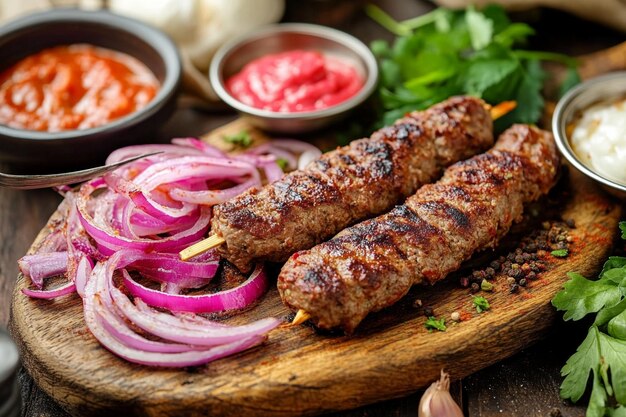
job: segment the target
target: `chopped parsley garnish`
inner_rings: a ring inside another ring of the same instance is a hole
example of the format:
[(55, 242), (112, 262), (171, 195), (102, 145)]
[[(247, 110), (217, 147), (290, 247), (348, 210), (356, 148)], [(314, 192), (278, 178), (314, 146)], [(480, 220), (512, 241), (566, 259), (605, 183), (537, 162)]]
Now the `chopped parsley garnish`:
[(553, 250), (551, 253), (552, 256), (562, 258), (567, 257), (569, 252), (568, 251), (567, 249), (559, 249), (557, 250)]
[[(591, 378), (591, 390), (586, 416), (591, 417), (616, 416), (626, 416), (626, 257), (612, 256), (607, 260), (597, 280), (589, 280), (577, 273), (568, 273), (570, 280), (564, 284), (564, 288), (551, 301), (558, 311), (565, 311), (564, 320), (579, 320), (590, 314), (595, 314), (595, 320), (589, 329), (586, 337), (575, 353), (570, 357), (560, 372), (566, 377), (561, 385), (561, 397), (576, 402), (586, 393)], [(621, 222), (622, 239), (626, 239), (626, 222)]]
[(225, 142), (229, 143), (245, 148), (249, 147), (253, 141), (251, 136), (247, 130), (243, 130), (237, 133), (229, 135), (223, 135), (222, 138)]
[(444, 318), (438, 319), (434, 316), (430, 316), (425, 323), (425, 327), (430, 331), (434, 330), (445, 331), (447, 327), (446, 327)]
[(473, 297), (473, 303), (478, 313), (481, 313), (490, 309), (490, 305), (488, 301), (484, 297), (480, 296), (476, 296), (478, 297)]

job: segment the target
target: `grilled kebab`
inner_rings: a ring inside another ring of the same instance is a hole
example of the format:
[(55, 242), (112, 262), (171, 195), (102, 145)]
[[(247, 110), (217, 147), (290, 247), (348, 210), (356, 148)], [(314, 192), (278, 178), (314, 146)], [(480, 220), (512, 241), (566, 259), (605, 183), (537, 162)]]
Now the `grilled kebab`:
[(524, 125), (515, 125), (502, 134), (494, 148), (488, 152), (451, 166), (437, 183), (425, 185), (415, 194), (386, 214), (363, 222), (344, 230), (332, 239), (313, 248), (295, 253), (283, 267), (278, 278), (278, 287), (283, 302), (290, 307), (306, 312), (320, 328), (341, 328), (351, 333), (367, 314), (392, 305), (407, 293), (412, 285), (422, 283), (433, 284), (455, 270), (476, 251), (492, 247), (507, 233), (513, 222), (521, 217), (524, 204), (537, 199), (554, 185), (559, 161), (552, 135), (548, 132)]
[(349, 145), (327, 153), (317, 160), (312, 162), (303, 170), (295, 171), (260, 189), (251, 189), (231, 200), (215, 207), (212, 228), (215, 236), (225, 241), (218, 249), (221, 255), (243, 271), (249, 270), (256, 260), (283, 262), (296, 251), (306, 249), (333, 236), (345, 227), (389, 210), (423, 185), (438, 179), (447, 166), (483, 151), (493, 145), (492, 120), (486, 105), (482, 100), (471, 97), (455, 97), (434, 106), (425, 111), (411, 113), (391, 126), (380, 129), (369, 138), (354, 141)]

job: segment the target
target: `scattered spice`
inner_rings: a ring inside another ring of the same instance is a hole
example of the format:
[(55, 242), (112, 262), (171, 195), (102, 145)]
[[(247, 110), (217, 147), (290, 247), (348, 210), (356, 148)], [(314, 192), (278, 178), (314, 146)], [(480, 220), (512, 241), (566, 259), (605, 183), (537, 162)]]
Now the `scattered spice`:
[(444, 318), (438, 319), (434, 316), (430, 316), (425, 323), (425, 327), (430, 331), (437, 330), (441, 331), (445, 331), (447, 327), (446, 327)]
[(473, 297), (473, 303), (478, 313), (481, 313), (490, 309), (490, 305), (488, 301), (483, 297), (481, 296), (476, 296), (478, 297)]
[(460, 320), (462, 321), (466, 321), (471, 319), (472, 317), (471, 313), (470, 313), (466, 311), (462, 311), (460, 314)]
[(569, 244), (574, 240), (569, 235), (569, 230), (576, 224), (572, 218), (561, 221), (543, 221), (540, 228), (531, 232), (526, 236), (522, 238), (516, 248), (492, 261), (482, 269), (474, 269), (467, 275), (461, 276), (460, 283), (462, 287), (469, 288), (471, 293), (475, 294), (481, 291), (490, 292), (495, 290), (494, 281), (500, 278), (504, 278), (510, 294), (519, 292), (521, 288), (529, 287), (532, 282), (538, 280), (540, 273), (547, 269), (549, 260), (549, 254), (556, 257), (566, 257), (569, 253)]
[(456, 322), (460, 322), (461, 321), (461, 317), (459, 312), (455, 311), (451, 313), (451, 317), (452, 321)]

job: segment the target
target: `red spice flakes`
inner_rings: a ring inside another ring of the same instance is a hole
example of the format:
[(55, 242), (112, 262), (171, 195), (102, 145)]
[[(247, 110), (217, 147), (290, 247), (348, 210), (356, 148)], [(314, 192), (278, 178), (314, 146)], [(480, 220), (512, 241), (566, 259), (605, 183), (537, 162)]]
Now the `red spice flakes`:
[(462, 311), (461, 313), (460, 311), (460, 320), (461, 322), (469, 320), (472, 318), (472, 314), (466, 311)]

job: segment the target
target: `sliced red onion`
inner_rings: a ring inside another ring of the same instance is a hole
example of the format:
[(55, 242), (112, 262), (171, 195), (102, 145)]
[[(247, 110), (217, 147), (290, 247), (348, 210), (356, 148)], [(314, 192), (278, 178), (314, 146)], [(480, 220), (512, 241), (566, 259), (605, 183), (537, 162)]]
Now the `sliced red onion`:
[(284, 173), (280, 166), (274, 161), (272, 162), (266, 163), (263, 167), (268, 182), (273, 182), (283, 177)]
[(39, 253), (32, 255), (27, 255), (18, 260), (18, 265), (21, 271), (26, 277), (30, 278), (33, 284), (40, 289), (43, 287), (43, 280), (46, 278), (63, 274), (66, 272), (67, 268), (68, 252), (66, 251), (60, 252)]
[(213, 294), (199, 295), (179, 295), (165, 294), (159, 291), (148, 288), (138, 283), (130, 277), (124, 277), (124, 284), (132, 295), (141, 299), (150, 306), (165, 308), (171, 311), (184, 312), (204, 313), (240, 309), (247, 307), (261, 296), (266, 290), (268, 286), (268, 281), (262, 264), (259, 264), (248, 279), (238, 287)]
[[(266, 333), (274, 328), (279, 324), (278, 320), (272, 318), (262, 319), (247, 325), (224, 327), (205, 326), (201, 329), (191, 329), (171, 324), (167, 325), (159, 319), (158, 312), (152, 314), (139, 310), (123, 293), (113, 286), (110, 290), (114, 302), (124, 315), (136, 325), (148, 332), (168, 340), (180, 343), (193, 345), (212, 346), (228, 343), (244, 338)], [(125, 278), (130, 279), (129, 275), (125, 273)]]
[(105, 307), (96, 293), (97, 279), (91, 279), (86, 287), (83, 301), (86, 324), (92, 333), (104, 347), (119, 356), (131, 362), (146, 365), (170, 367), (178, 367), (200, 365), (232, 354), (246, 349), (260, 343), (266, 338), (262, 335), (257, 335), (224, 345), (217, 346), (204, 350), (190, 350), (185, 352), (165, 353), (149, 351), (132, 347), (116, 338), (106, 327), (104, 319), (100, 313)]
[(131, 263), (130, 266), (139, 271), (148, 270), (159, 270), (165, 273), (171, 273), (182, 277), (187, 276), (210, 278), (214, 276), (219, 264), (219, 258), (214, 258), (210, 260), (206, 258), (201, 261), (197, 261), (194, 259), (187, 261), (180, 260), (179, 254), (159, 253), (145, 253), (142, 258)]
[(76, 290), (80, 297), (84, 297), (84, 290), (90, 275), (91, 275), (94, 265), (90, 258), (86, 256), (82, 256), (77, 263), (75, 276), (74, 281), (76, 288)]
[(161, 152), (161, 153), (148, 158), (152, 160), (159, 159), (166, 157), (176, 156), (199, 155), (203, 154), (202, 150), (193, 147), (165, 144), (151, 144), (147, 145), (137, 145), (121, 148), (114, 151), (107, 157), (106, 164), (111, 164), (137, 156), (146, 153)]
[(312, 162), (316, 160), (321, 156), (321, 152), (317, 149), (313, 150), (310, 150), (303, 152), (300, 156), (298, 160), (297, 169), (302, 170), (303, 170)]
[[(240, 309), (248, 306), (262, 295), (269, 283), (261, 264), (240, 287), (212, 294), (184, 295), (182, 291), (189, 288), (199, 288), (210, 282), (220, 264), (216, 251), (210, 251), (183, 263), (176, 254), (185, 247), (200, 240), (207, 233), (211, 217), (211, 206), (222, 203), (252, 187), (261, 186), (261, 170), (268, 181), (274, 181), (284, 175), (276, 160), (285, 159), (290, 170), (302, 165), (303, 158), (320, 154), (312, 145), (297, 141), (272, 142), (231, 157), (214, 147), (194, 138), (173, 139), (173, 145), (141, 145), (124, 148), (112, 153), (106, 161), (112, 163), (150, 151), (162, 153), (126, 165), (103, 177), (88, 181), (77, 193), (66, 187), (60, 190), (66, 197), (58, 209), (66, 220), (55, 225), (41, 247), (41, 252), (64, 252), (65, 259), (46, 263), (44, 273), (38, 273), (27, 256), (20, 263), (41, 289), (46, 274), (66, 273), (69, 282), (51, 290), (24, 290), (25, 294), (39, 298), (51, 298), (77, 291), (83, 300), (86, 322), (93, 334), (108, 349), (131, 362), (161, 366), (187, 366), (201, 364), (242, 350), (262, 342), (266, 333), (278, 325), (278, 320), (270, 318), (239, 326), (231, 326), (210, 320), (192, 313)], [(126, 268), (161, 283), (162, 292), (148, 288), (132, 279)], [(115, 271), (121, 271), (124, 285), (134, 297), (134, 304), (113, 282)], [(150, 307), (145, 303), (170, 310), (166, 313)]]
[(204, 154), (210, 156), (221, 158), (229, 158), (224, 152), (217, 148), (207, 143), (196, 138), (176, 138), (172, 139), (172, 143), (177, 145), (191, 147), (200, 150)]
[(261, 182), (256, 178), (250, 178), (250, 179), (240, 184), (224, 190), (188, 191), (190, 190), (176, 189), (170, 190), (170, 196), (174, 199), (180, 201), (197, 204), (212, 205), (220, 204), (235, 197), (250, 188), (260, 186)]
[(56, 298), (60, 296), (69, 294), (75, 292), (76, 288), (74, 283), (70, 281), (56, 288), (48, 290), (34, 290), (26, 288), (22, 289), (22, 293), (32, 298), (47, 299), (51, 299)]
[(128, 248), (142, 250), (146, 252), (178, 252), (186, 246), (191, 244), (201, 239), (206, 233), (208, 229), (210, 220), (210, 208), (206, 207), (202, 207), (198, 219), (194, 225), (187, 229), (170, 236), (158, 239), (150, 239), (146, 238), (138, 239), (131, 239), (118, 235), (115, 230), (110, 229), (105, 225), (99, 225), (95, 223), (94, 218), (87, 212), (86, 202), (89, 198), (82, 193), (77, 200), (77, 207), (81, 223), (87, 232), (99, 244), (99, 249), (109, 255), (117, 250)]

